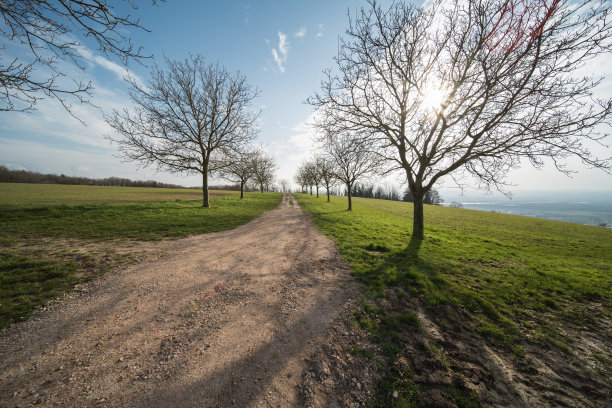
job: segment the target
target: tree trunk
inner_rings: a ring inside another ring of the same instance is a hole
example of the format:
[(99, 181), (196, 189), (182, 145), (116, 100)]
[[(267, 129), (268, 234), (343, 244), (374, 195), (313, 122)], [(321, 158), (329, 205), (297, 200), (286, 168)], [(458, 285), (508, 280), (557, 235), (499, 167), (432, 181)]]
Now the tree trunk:
[(244, 195), (244, 182), (241, 181), (240, 188), (241, 189), (240, 192), (240, 198), (243, 199)]
[(329, 186), (328, 184), (326, 188), (327, 194), (327, 202), (330, 202), (330, 195)]
[(316, 198), (319, 198), (319, 187), (317, 184), (316, 189)]
[(310, 189), (310, 195), (313, 195), (313, 187), (311, 184)]
[(202, 176), (203, 180), (203, 185), (202, 189), (203, 193), (203, 207), (206, 208), (210, 208), (208, 189), (208, 166), (207, 164), (203, 166)]
[(264, 192), (264, 187), (263, 183), (260, 183), (260, 190), (263, 195)]
[(348, 186), (347, 184), (348, 190), (348, 211), (352, 211), (352, 199), (351, 186)]
[(420, 239), (422, 240), (424, 237), (424, 224), (423, 205), (424, 193), (417, 193), (413, 192), (413, 197), (414, 201), (413, 204), (414, 208), (413, 219), (413, 238)]

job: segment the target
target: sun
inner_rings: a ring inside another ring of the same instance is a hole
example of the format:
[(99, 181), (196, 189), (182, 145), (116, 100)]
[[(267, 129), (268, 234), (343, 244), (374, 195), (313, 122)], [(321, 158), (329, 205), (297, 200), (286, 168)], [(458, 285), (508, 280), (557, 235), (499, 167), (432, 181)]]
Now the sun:
[(423, 94), (422, 105), (427, 108), (440, 109), (445, 97), (444, 93), (438, 89), (431, 88), (424, 90)]

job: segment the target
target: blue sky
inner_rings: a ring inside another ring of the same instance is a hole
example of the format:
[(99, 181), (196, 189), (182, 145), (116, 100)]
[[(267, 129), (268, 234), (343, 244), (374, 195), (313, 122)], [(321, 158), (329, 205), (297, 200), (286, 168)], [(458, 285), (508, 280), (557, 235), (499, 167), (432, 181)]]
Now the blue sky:
[[(304, 103), (305, 99), (318, 88), (324, 69), (332, 67), (338, 44), (338, 36), (343, 34), (348, 24), (347, 10), (354, 12), (365, 1), (233, 1), (229, 0), (213, 2), (203, 1), (172, 0), (154, 7), (142, 0), (140, 10), (132, 11), (151, 32), (129, 32), (133, 41), (143, 46), (145, 53), (161, 58), (164, 54), (171, 59), (184, 59), (189, 53), (202, 55), (210, 62), (218, 62), (231, 70), (240, 70), (262, 93), (254, 104), (262, 109), (259, 142), (267, 146), (279, 164), (278, 177), (291, 180), (298, 165), (311, 154), (311, 132), (305, 124), (313, 109)], [(152, 169), (138, 169), (134, 163), (122, 163), (114, 156), (117, 149), (103, 138), (111, 131), (104, 121), (100, 110), (87, 106), (75, 106), (75, 113), (87, 126), (69, 116), (56, 101), (42, 101), (36, 111), (28, 114), (14, 112), (0, 113), (0, 163), (17, 169), (93, 177), (115, 176), (136, 179), (153, 179), (185, 185), (201, 185), (200, 177), (157, 173)], [(108, 61), (91, 47), (86, 55), (87, 73), (82, 73), (70, 66), (64, 67), (77, 76), (93, 80), (95, 88), (93, 102), (105, 111), (128, 105), (127, 86), (121, 79), (126, 71), (119, 65)], [(580, 163), (570, 162), (580, 172), (570, 179), (551, 169), (537, 171), (527, 166), (510, 174), (510, 181), (519, 189), (612, 189), (612, 177), (599, 171), (585, 169)], [(148, 74), (148, 67), (132, 63), (128, 67), (129, 71), (146, 81)], [(9, 44), (4, 52), (17, 56), (22, 51)], [(601, 156), (612, 156), (610, 149), (598, 148)], [(400, 185), (400, 177), (388, 181)]]

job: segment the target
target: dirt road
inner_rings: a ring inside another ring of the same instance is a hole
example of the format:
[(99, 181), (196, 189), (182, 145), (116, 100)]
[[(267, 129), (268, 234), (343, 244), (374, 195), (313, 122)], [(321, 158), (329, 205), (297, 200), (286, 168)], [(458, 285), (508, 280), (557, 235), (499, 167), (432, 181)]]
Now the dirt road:
[(248, 224), (231, 231), (198, 236), (166, 243), (163, 257), (122, 270), (114, 271), (84, 286), (82, 291), (54, 304), (27, 322), (11, 327), (0, 335), (0, 406), (10, 407), (37, 404), (44, 406), (138, 406), (144, 407), (213, 406), (299, 406), (298, 385), (302, 380), (307, 357), (329, 328), (330, 322), (347, 301), (348, 273), (339, 260), (334, 244), (314, 228), (308, 216), (303, 214), (292, 196), (285, 196), (280, 206)]

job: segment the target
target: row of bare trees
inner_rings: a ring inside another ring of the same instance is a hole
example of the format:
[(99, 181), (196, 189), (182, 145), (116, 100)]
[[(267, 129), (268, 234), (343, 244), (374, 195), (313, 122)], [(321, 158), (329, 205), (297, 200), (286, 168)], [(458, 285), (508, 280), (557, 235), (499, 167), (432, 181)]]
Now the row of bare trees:
[(584, 75), (584, 65), (611, 51), (612, 39), (611, 4), (605, 0), (468, 0), (457, 2), (435, 0), (420, 7), (400, 0), (383, 9), (375, 0), (370, 0), (350, 21), (346, 35), (340, 39), (335, 70), (327, 71), (320, 90), (307, 101), (316, 108), (314, 124), (325, 144), (325, 151), (343, 165), (342, 179), (349, 187), (361, 174), (369, 171), (368, 160), (354, 160), (358, 156), (375, 155), (374, 162), (386, 164), (386, 171), (402, 171), (414, 201), (413, 238), (424, 237), (423, 204), (425, 195), (444, 179), (451, 179), (461, 185), (473, 177), (481, 187), (504, 190), (507, 172), (525, 162), (541, 168), (550, 160), (559, 170), (568, 173), (566, 159), (576, 157), (589, 166), (610, 171), (610, 157), (596, 157), (589, 148), (602, 143), (607, 135), (602, 126), (611, 126), (612, 100), (595, 98), (601, 78)]
[(251, 148), (251, 149), (240, 152), (235, 159), (230, 160), (221, 171), (221, 175), (229, 181), (240, 184), (240, 198), (244, 198), (244, 193), (245, 187), (250, 180), (257, 184), (261, 193), (270, 190), (274, 179), (274, 173), (276, 166), (274, 159), (260, 148)]
[(357, 181), (375, 174), (380, 170), (379, 162), (372, 151), (362, 144), (362, 139), (346, 137), (346, 134), (341, 134), (336, 137), (324, 137), (320, 139), (323, 154), (316, 156), (313, 160), (304, 162), (297, 171), (295, 178), (296, 183), (304, 188), (309, 187), (312, 195), (312, 188), (316, 188), (317, 198), (319, 194), (319, 186), (325, 186), (327, 193), (327, 200), (330, 201), (330, 190), (336, 182), (342, 183), (346, 188), (348, 199), (348, 211), (352, 210), (352, 192)]
[(244, 195), (244, 187), (249, 180), (255, 180), (262, 193), (272, 185), (276, 166), (273, 158), (252, 144), (257, 134), (256, 122), (261, 112), (253, 110), (251, 106), (259, 91), (251, 87), (239, 72), (231, 73), (217, 64), (206, 64), (202, 56), (190, 56), (182, 61), (165, 60), (167, 68), (163, 70), (158, 64), (154, 65), (150, 81), (143, 85), (133, 78), (128, 78), (132, 106), (106, 116), (107, 121), (117, 134), (108, 138), (117, 144), (123, 159), (137, 162), (144, 166), (154, 166), (159, 170), (179, 174), (202, 174), (203, 207), (209, 207), (208, 182), (210, 174), (216, 174), (240, 185), (242, 199)]

